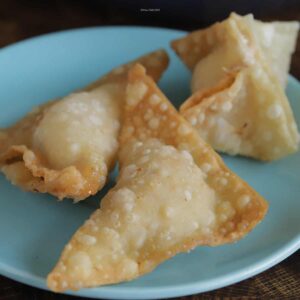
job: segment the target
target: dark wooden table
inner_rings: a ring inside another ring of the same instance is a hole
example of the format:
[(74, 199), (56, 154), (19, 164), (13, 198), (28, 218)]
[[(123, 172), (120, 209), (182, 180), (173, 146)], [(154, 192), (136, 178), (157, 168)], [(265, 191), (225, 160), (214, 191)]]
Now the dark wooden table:
[[(174, 9), (174, 1), (169, 1), (170, 7), (164, 7), (155, 16), (147, 14), (140, 14), (141, 2), (144, 7), (151, 7), (155, 2), (158, 7), (158, 1), (139, 1), (104, 1), (96, 0), (92, 1), (64, 0), (50, 1), (0, 0), (0, 48), (26, 38), (59, 30), (90, 26), (113, 25), (143, 25), (176, 28), (190, 30), (206, 26), (224, 17), (232, 10), (243, 13), (255, 11), (257, 16), (264, 20), (300, 20), (300, 0), (280, 1), (281, 5), (256, 7), (249, 11), (249, 2), (244, 8), (242, 1), (232, 1), (230, 8), (225, 6), (223, 0), (219, 10), (215, 7), (213, 11), (207, 11), (208, 2), (203, 0), (203, 11), (199, 11), (199, 18), (188, 18)], [(182, 300), (219, 299), (300, 299), (300, 250), (276, 266), (254, 277), (236, 284), (217, 290), (188, 297), (177, 298)], [(0, 300), (17, 300), (84, 299), (44, 291), (24, 285), (4, 277), (0, 275)], [(291, 72), (295, 77), (300, 78), (300, 39), (298, 39), (297, 49), (292, 61)], [(164, 11), (168, 9), (169, 13)]]

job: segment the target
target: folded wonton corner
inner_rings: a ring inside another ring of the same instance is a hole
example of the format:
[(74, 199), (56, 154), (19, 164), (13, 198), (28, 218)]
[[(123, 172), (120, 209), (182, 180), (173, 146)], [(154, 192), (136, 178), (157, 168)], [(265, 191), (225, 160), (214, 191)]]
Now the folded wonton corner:
[(168, 57), (165, 51), (159, 50), (142, 57), (130, 63), (117, 68), (84, 89), (61, 99), (49, 102), (36, 108), (21, 120), (11, 127), (0, 131), (0, 166), (1, 170), (11, 182), (26, 190), (52, 194), (61, 199), (66, 197), (72, 198), (76, 201), (84, 199), (100, 190), (106, 182), (107, 174), (114, 163), (118, 147), (117, 141), (120, 124), (120, 112), (123, 102), (128, 70), (135, 62), (139, 62), (145, 66), (149, 75), (158, 80), (168, 64)]
[(58, 291), (116, 283), (133, 279), (151, 271), (160, 263), (180, 252), (186, 252), (198, 245), (217, 245), (233, 242), (241, 238), (254, 228), (263, 218), (267, 210), (267, 203), (246, 183), (227, 168), (218, 154), (207, 144), (203, 141), (187, 121), (181, 116), (158, 88), (152, 79), (145, 74), (145, 69), (140, 65), (135, 65), (129, 74), (129, 82), (127, 88), (127, 98), (120, 139), (120, 173), (116, 184), (101, 201), (101, 208), (96, 211), (74, 235), (63, 251), (62, 256), (53, 271), (49, 274), (47, 282), (50, 289)]
[(296, 124), (287, 98), (284, 91), (291, 55), (294, 50), (299, 26), (299, 22), (279, 22), (265, 23), (254, 20), (252, 14), (242, 17), (233, 13), (227, 20), (217, 23), (206, 29), (196, 31), (178, 40), (172, 42), (172, 47), (188, 67), (193, 71), (192, 84), (192, 96), (179, 108), (182, 114), (197, 130), (199, 134), (217, 150), (234, 155), (239, 154), (263, 160), (271, 160), (278, 159), (297, 151), (299, 138)]

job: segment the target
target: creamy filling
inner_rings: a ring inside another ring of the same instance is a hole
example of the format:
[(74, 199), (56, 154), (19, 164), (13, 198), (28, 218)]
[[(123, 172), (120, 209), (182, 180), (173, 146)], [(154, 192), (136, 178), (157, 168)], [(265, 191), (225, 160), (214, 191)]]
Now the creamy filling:
[(117, 150), (117, 136), (119, 129), (119, 107), (118, 90), (112, 85), (106, 85), (89, 92), (80, 92), (72, 94), (59, 101), (50, 107), (45, 113), (34, 133), (33, 140), (34, 147), (40, 151), (45, 156), (50, 167), (58, 170), (71, 165), (79, 161), (83, 161), (87, 163), (96, 163), (104, 160)]

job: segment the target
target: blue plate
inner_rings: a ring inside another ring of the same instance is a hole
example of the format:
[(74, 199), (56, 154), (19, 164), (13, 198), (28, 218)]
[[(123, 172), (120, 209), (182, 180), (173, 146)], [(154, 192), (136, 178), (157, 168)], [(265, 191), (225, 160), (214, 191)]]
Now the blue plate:
[[(214, 248), (200, 246), (188, 254), (181, 254), (159, 266), (155, 271), (132, 282), (98, 288), (80, 290), (69, 294), (88, 297), (114, 299), (142, 299), (172, 297), (207, 291), (225, 286), (240, 281), (265, 270), (278, 263), (297, 250), (300, 245), (300, 200), (300, 152), (279, 161), (271, 163), (263, 163), (247, 159), (224, 157), (226, 163), (269, 201), (270, 208), (265, 220), (246, 237), (237, 243)], [(22, 116), (34, 106), (52, 98), (64, 95), (92, 81), (112, 68), (147, 52), (163, 47), (168, 49), (171, 59), (171, 63), (161, 82), (161, 87), (166, 94), (177, 105), (189, 95), (190, 74), (169, 48), (168, 41), (182, 36), (184, 32), (174, 30), (139, 27), (103, 27), (74, 30), (56, 33), (28, 40), (0, 50), (0, 126), (7, 126)], [(46, 289), (45, 278), (54, 265), (64, 245), (75, 231), (98, 205), (99, 200), (105, 191), (86, 201), (75, 205), (69, 201), (57, 202), (52, 196), (24, 192), (12, 185), (1, 174), (0, 182), (0, 274), (33, 286)], [(300, 122), (300, 83), (290, 76), (287, 92), (298, 122)]]

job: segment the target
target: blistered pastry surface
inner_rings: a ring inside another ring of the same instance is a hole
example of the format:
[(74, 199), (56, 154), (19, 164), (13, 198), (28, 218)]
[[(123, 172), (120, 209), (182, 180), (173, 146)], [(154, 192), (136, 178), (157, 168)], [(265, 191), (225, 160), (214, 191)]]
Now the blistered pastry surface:
[(242, 237), (261, 221), (267, 211), (267, 203), (250, 187), (226, 167), (221, 159), (208, 144), (203, 141), (189, 123), (181, 116), (148, 76), (142, 66), (137, 65), (130, 71), (125, 110), (123, 116), (123, 126), (121, 130), (119, 163), (121, 169), (116, 185), (102, 201), (100, 207), (74, 235), (66, 246), (58, 263), (48, 277), (48, 286), (55, 291), (60, 291), (120, 282), (133, 279), (154, 269), (158, 264), (180, 252), (186, 252), (198, 245), (217, 245), (235, 241)]
[[(116, 157), (118, 146), (117, 142), (120, 124), (120, 113), (123, 103), (128, 70), (134, 62), (129, 63), (114, 69), (108, 74), (102, 77), (82, 90), (74, 93), (59, 100), (49, 102), (35, 108), (22, 119), (11, 127), (0, 131), (0, 162), (1, 170), (12, 183), (21, 187), (26, 190), (53, 194), (60, 199), (67, 197), (76, 200), (81, 200), (95, 193), (104, 186), (108, 172), (114, 164)], [(168, 57), (165, 51), (158, 50), (141, 57), (136, 60), (142, 63), (147, 69), (149, 75), (158, 80), (168, 64)]]
[[(182, 114), (198, 131), (202, 138), (211, 144), (214, 149), (233, 155), (239, 154), (263, 160), (275, 160), (297, 151), (299, 139), (298, 132), (291, 108), (282, 86), (287, 74), (288, 63), (293, 47), (293, 42), (298, 23), (281, 24), (273, 23), (267, 24), (256, 21), (251, 16), (241, 17), (232, 13), (229, 18), (206, 29), (194, 32), (179, 40), (172, 42), (173, 47), (186, 64), (193, 70), (192, 83), (192, 96), (184, 102), (180, 109)], [(284, 38), (287, 39), (286, 43), (287, 47), (281, 58), (277, 50), (273, 50), (272, 41), (278, 43)], [(281, 29), (278, 33), (274, 34), (275, 27)], [(288, 34), (289, 30), (293, 33), (292, 37)]]

